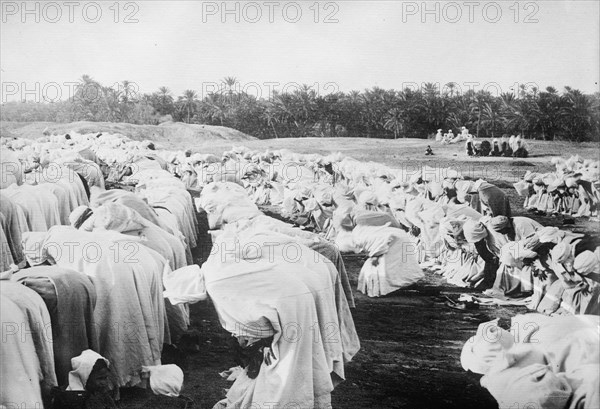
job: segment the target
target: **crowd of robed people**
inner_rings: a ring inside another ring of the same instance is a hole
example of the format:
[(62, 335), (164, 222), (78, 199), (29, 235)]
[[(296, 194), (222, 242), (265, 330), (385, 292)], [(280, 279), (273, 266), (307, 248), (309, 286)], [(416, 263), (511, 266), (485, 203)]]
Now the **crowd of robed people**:
[[(219, 157), (187, 151), (155, 150), (152, 143), (132, 141), (118, 135), (50, 136), (33, 143), (21, 140), (3, 140), (3, 191), (12, 203), (3, 200), (3, 261), (3, 289), (22, 274), (44, 266), (44, 281), (57, 282), (58, 271), (89, 280), (85, 301), (90, 307), (80, 322), (101, 321), (93, 327), (103, 329), (102, 320), (121, 307), (122, 296), (110, 293), (116, 275), (124, 275), (137, 286), (141, 278), (147, 286), (124, 314), (136, 318), (162, 336), (157, 342), (150, 333), (142, 336), (150, 353), (136, 361), (135, 350), (110, 351), (110, 329), (97, 345), (93, 331), (84, 333), (82, 344), (63, 354), (61, 365), (55, 353), (55, 376), (75, 370), (70, 360), (91, 349), (102, 354), (91, 364), (105, 362), (107, 367), (125, 353), (135, 362), (123, 370), (113, 363), (109, 391), (143, 382), (142, 367), (159, 367), (161, 347), (184, 333), (190, 320), (186, 304), (211, 296), (219, 313), (223, 327), (235, 335), (241, 346), (275, 358), (256, 362), (235, 373), (235, 383), (220, 407), (239, 407), (268, 398), (281, 402), (307, 401), (316, 406), (327, 407), (333, 387), (344, 378), (343, 366), (356, 352), (359, 346), (349, 308), (355, 304), (339, 251), (365, 253), (369, 256), (360, 273), (358, 289), (370, 296), (381, 296), (419, 281), (425, 267), (441, 273), (451, 284), (483, 290), (490, 289), (490, 297), (530, 297), (528, 307), (549, 314), (598, 314), (598, 250), (590, 237), (542, 225), (526, 217), (512, 217), (508, 199), (501, 189), (483, 180), (468, 180), (452, 169), (393, 169), (376, 163), (365, 163), (340, 155), (300, 155), (285, 150), (260, 152), (237, 147)], [(335, 347), (322, 345), (324, 354), (307, 345), (304, 352), (291, 348), (280, 322), (309, 323), (326, 314), (344, 336)], [(199, 244), (195, 210), (203, 210), (216, 247), (202, 269), (190, 269), (192, 249)], [(92, 238), (111, 258), (90, 263), (89, 253), (67, 263), (61, 253), (68, 248), (67, 239), (83, 245)], [(325, 359), (307, 364), (287, 384), (269, 384), (279, 376), (290, 377), (289, 369), (273, 363), (285, 356), (298, 358), (317, 354)], [(119, 247), (121, 255), (131, 256), (131, 247), (139, 251), (141, 242), (147, 266), (139, 271), (111, 254)], [(257, 300), (264, 296), (263, 286), (252, 290), (255, 283), (273, 282), (273, 307), (267, 312)], [(296, 228), (263, 214), (256, 205), (274, 205)], [(300, 265), (283, 280), (281, 270), (290, 271), (290, 256), (282, 249), (298, 245)], [(274, 265), (262, 250), (270, 243), (278, 243), (281, 254)], [(104, 179), (110, 182), (126, 182), (134, 191), (104, 190)], [(39, 365), (52, 361), (35, 346)], [(310, 370), (319, 383), (302, 381), (305, 372)], [(52, 385), (61, 384), (50, 376), (33, 378)], [(246, 251), (226, 251), (237, 243), (246, 244)], [(51, 192), (40, 201), (32, 188)], [(244, 302), (232, 303), (232, 290), (243, 288), (234, 298)], [(52, 319), (51, 302), (41, 297)], [(102, 294), (101, 308), (94, 299), (94, 292)], [(315, 312), (298, 317), (298, 308)], [(190, 192), (200, 194), (193, 207)], [(60, 168), (58, 179), (47, 176)], [(289, 295), (291, 279), (297, 287)], [(54, 285), (54, 298), (58, 298), (58, 286)]]

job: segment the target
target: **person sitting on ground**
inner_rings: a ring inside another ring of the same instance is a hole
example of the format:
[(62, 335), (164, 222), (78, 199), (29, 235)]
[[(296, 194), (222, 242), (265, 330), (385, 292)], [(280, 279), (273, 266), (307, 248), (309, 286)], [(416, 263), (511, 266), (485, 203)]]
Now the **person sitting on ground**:
[(489, 220), (488, 226), (494, 231), (501, 234), (506, 235), (509, 241), (519, 241), (541, 229), (543, 226), (535, 220), (525, 217), (518, 217), (496, 216)]
[(428, 145), (426, 151), (425, 155), (427, 156), (431, 155), (435, 155), (434, 154), (430, 146), (431, 145)]
[(514, 141), (514, 147), (517, 149), (514, 149), (513, 153), (513, 157), (527, 158), (528, 156), (528, 152), (525, 146), (525, 142), (522, 140), (521, 135), (517, 135), (517, 136)]
[(67, 388), (68, 391), (85, 391), (85, 395), (86, 407), (89, 407), (92, 402), (104, 405), (97, 407), (116, 408), (115, 401), (119, 399), (119, 391), (115, 376), (112, 372), (109, 361), (94, 351), (89, 349), (82, 352), (79, 356), (73, 357), (71, 361), (73, 369), (69, 374), (69, 384)]
[(473, 142), (473, 138), (469, 136), (467, 138), (465, 146), (466, 146), (466, 152), (468, 156), (474, 156), (476, 153)]
[(499, 140), (496, 138), (494, 138), (492, 142), (492, 149), (490, 153), (490, 156), (499, 156), (501, 155), (500, 144)]
[(490, 155), (492, 148), (490, 142), (486, 140), (483, 140), (480, 145), (481, 146), (477, 149), (478, 153), (477, 151), (478, 156), (490, 156)]
[(470, 219), (463, 226), (463, 233), (467, 242), (474, 245), (476, 250), (479, 255), (485, 262), (483, 273), (483, 277), (477, 285), (478, 289), (484, 290), (492, 287), (496, 278), (496, 272), (499, 266), (499, 261), (497, 256), (489, 249), (487, 239), (489, 235), (488, 231), (485, 225), (479, 221)]
[(552, 270), (554, 271), (564, 287), (560, 308), (556, 314), (588, 314), (597, 315), (600, 310), (600, 284), (596, 281), (590, 278), (595, 276), (597, 280), (598, 261), (593, 251), (587, 250), (577, 254), (577, 241), (569, 243), (568, 240), (563, 240), (554, 247), (550, 253)]
[(461, 138), (464, 139), (468, 138), (469, 136), (473, 138), (473, 135), (470, 134), (468, 129), (464, 126), (462, 126), (461, 129)]
[(472, 207), (480, 213), (489, 215), (492, 217), (502, 215), (509, 217), (511, 216), (511, 212), (509, 200), (506, 194), (501, 189), (494, 185), (481, 179), (471, 183), (468, 193), (472, 196), (469, 199), (471, 207)]
[(504, 134), (501, 139), (501, 156), (503, 157), (507, 157), (512, 156), (512, 149), (510, 146), (509, 140), (508, 139), (508, 135)]

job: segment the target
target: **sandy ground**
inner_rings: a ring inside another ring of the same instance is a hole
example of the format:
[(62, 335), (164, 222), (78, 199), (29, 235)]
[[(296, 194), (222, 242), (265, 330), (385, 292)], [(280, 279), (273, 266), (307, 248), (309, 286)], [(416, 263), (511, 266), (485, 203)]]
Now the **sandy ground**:
[(180, 149), (188, 149), (191, 144), (200, 143), (204, 144), (215, 142), (224, 143), (253, 141), (255, 138), (233, 129), (225, 127), (168, 122), (157, 125), (138, 125), (123, 123), (93, 122), (56, 123), (50, 122), (36, 122), (26, 123), (1, 121), (0, 126), (0, 136), (7, 137), (20, 137), (30, 139), (40, 138), (46, 128), (52, 134), (63, 134), (75, 132), (82, 134), (104, 132), (113, 134), (118, 133), (136, 140), (149, 140), (154, 141), (164, 149), (171, 149), (174, 145)]

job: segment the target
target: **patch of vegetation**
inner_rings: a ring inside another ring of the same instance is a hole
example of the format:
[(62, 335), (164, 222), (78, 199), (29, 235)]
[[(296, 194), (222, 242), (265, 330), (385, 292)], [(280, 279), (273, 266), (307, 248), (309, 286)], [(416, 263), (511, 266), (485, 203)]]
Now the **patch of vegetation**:
[(430, 138), (438, 129), (458, 131), (463, 125), (480, 138), (493, 138), (508, 134), (520, 134), (529, 139), (584, 141), (598, 141), (600, 134), (600, 94), (588, 95), (566, 86), (562, 93), (551, 86), (543, 90), (522, 87), (514, 93), (504, 93), (496, 97), (489, 92), (469, 90), (463, 93), (451, 82), (441, 89), (433, 83), (424, 84), (420, 89), (388, 90), (376, 87), (362, 91), (338, 92), (320, 96), (312, 86), (302, 85), (290, 92), (276, 92), (259, 98), (240, 90), (239, 81), (233, 77), (224, 77), (219, 88), (205, 96), (190, 88), (177, 97), (166, 87), (161, 87), (154, 93), (140, 93), (133, 81), (124, 81), (116, 86), (104, 86), (88, 75), (83, 75), (73, 97), (68, 100), (49, 103), (27, 102), (10, 102), (2, 105), (0, 119), (4, 121), (33, 121), (74, 122), (79, 121), (120, 122), (155, 125), (167, 121), (226, 126), (262, 139), (274, 138), (305, 137)]

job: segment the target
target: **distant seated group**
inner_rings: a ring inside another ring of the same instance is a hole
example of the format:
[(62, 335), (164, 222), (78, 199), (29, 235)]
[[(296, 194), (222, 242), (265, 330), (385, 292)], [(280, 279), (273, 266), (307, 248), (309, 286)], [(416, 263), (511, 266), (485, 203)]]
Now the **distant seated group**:
[(575, 217), (597, 217), (600, 203), (600, 195), (598, 177), (600, 173), (600, 162), (582, 159), (576, 156), (566, 160), (554, 157), (553, 162), (556, 166), (556, 172), (540, 173), (527, 172), (521, 181), (514, 184), (518, 194), (525, 198), (523, 206), (530, 212), (540, 215), (550, 214), (555, 215), (560, 214)]
[(464, 125), (461, 129), (461, 133), (456, 135), (454, 134), (452, 129), (449, 130), (448, 133), (442, 133), (442, 129), (437, 129), (436, 140), (437, 142), (441, 142), (443, 144), (452, 144), (464, 141), (470, 136), (469, 131)]
[(511, 135), (510, 137), (506, 134), (499, 139), (494, 137), (492, 142), (485, 140), (478, 142), (475, 141), (476, 136), (469, 133), (469, 130), (463, 126), (461, 129), (461, 133), (455, 136), (451, 129), (446, 133), (442, 134), (442, 129), (438, 129), (435, 139), (443, 144), (452, 144), (465, 141), (465, 150), (468, 156), (479, 156), (484, 157), (488, 156), (505, 157), (517, 157), (524, 158), (528, 157), (528, 151), (524, 140), (521, 135)]
[(527, 158), (529, 154), (525, 142), (520, 135), (515, 136), (511, 135), (509, 139), (505, 134), (500, 140), (498, 138), (494, 138), (491, 143), (486, 140), (479, 142), (475, 142), (472, 137), (468, 138), (465, 145), (466, 152), (468, 156), (479, 156), (512, 157)]

